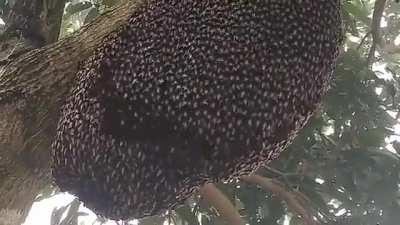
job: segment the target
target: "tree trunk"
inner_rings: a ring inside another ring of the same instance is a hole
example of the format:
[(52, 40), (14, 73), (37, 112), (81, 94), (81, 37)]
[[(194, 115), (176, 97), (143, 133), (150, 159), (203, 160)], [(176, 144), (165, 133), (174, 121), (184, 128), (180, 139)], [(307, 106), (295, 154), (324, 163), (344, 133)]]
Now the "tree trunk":
[[(8, 14), (6, 32), (0, 38), (0, 200), (0, 217), (12, 216), (16, 220), (11, 224), (20, 224), (25, 218), (37, 194), (45, 187), (51, 184), (51, 179), (49, 171), (50, 159), (50, 146), (55, 132), (59, 109), (74, 79), (79, 62), (89, 57), (93, 50), (100, 45), (104, 37), (124, 22), (141, 1), (127, 1), (116, 9), (109, 11), (78, 32), (63, 40), (54, 43), (58, 35), (60, 22), (64, 2), (55, 0), (53, 5), (50, 0), (17, 0)], [(0, 225), (5, 221), (0, 219)], [(35, 49), (38, 45), (43, 47)]]

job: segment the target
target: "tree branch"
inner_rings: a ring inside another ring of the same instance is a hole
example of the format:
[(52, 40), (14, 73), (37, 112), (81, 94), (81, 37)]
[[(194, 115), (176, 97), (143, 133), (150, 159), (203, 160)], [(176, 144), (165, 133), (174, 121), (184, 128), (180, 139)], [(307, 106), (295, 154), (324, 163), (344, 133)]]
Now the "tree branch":
[(68, 90), (70, 84), (73, 79), (78, 67), (78, 63), (84, 59), (88, 58), (95, 48), (99, 46), (104, 38), (106, 36), (128, 19), (130, 15), (141, 1), (128, 1), (116, 10), (116, 9), (110, 11), (97, 19), (92, 23), (82, 28), (81, 31), (61, 41), (30, 52), (19, 57), (7, 65), (0, 73), (0, 103), (14, 96), (22, 96), (26, 98), (37, 96), (46, 96), (61, 92)]
[(218, 213), (227, 221), (227, 224), (234, 225), (244, 225), (245, 223), (242, 219), (236, 208), (233, 205), (229, 199), (213, 184), (209, 183), (200, 188), (199, 192), (202, 197), (212, 206), (217, 209)]
[(58, 117), (59, 108), (74, 80), (78, 67), (79, 62), (89, 57), (94, 49), (98, 47), (106, 36), (127, 20), (137, 6), (146, 0), (127, 1), (118, 8), (110, 11), (68, 38), (62, 40), (56, 43), (33, 50), (12, 59), (3, 66), (0, 66), (0, 166), (1, 170), (0, 177), (0, 208), (8, 211), (15, 210), (23, 212), (23, 216), (26, 216), (37, 194), (45, 187), (50, 184), (51, 180), (49, 173), (50, 157), (50, 147)]
[(367, 60), (367, 64), (370, 66), (374, 59), (374, 55), (377, 47), (381, 42), (380, 31), (380, 25), (381, 19), (383, 15), (384, 9), (386, 4), (386, 0), (376, 0), (375, 2), (373, 16), (371, 25), (372, 43), (368, 56)]
[(6, 33), (22, 34), (26, 40), (30, 42), (32, 45), (37, 47), (57, 41), (65, 3), (66, 0), (17, 0), (12, 6), (5, 18), (6, 22)]

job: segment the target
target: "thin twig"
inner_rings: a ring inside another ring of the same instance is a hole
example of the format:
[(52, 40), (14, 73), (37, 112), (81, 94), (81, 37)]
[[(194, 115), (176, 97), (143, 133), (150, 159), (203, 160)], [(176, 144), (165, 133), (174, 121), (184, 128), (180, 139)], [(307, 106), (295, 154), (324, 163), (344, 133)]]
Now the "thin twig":
[(270, 171), (280, 176), (283, 180), (287, 188), (291, 190), (294, 190), (292, 186), (293, 186), (291, 181), (290, 181), (288, 177), (298, 176), (302, 176), (301, 174), (297, 173), (285, 173), (281, 171), (271, 167), (265, 165), (265, 166), (262, 167), (269, 171)]
[(278, 175), (283, 177), (294, 176), (301, 176), (301, 174), (297, 173), (286, 173), (276, 169), (269, 166), (263, 166), (264, 169), (265, 167), (265, 169), (270, 171)]
[(285, 173), (278, 170), (269, 166), (264, 166), (264, 168), (272, 172), (281, 176), (286, 176), (286, 174)]
[(371, 35), (371, 31), (368, 31), (361, 40), (359, 45), (357, 46), (357, 50), (359, 50), (362, 46), (368, 37), (369, 36)]

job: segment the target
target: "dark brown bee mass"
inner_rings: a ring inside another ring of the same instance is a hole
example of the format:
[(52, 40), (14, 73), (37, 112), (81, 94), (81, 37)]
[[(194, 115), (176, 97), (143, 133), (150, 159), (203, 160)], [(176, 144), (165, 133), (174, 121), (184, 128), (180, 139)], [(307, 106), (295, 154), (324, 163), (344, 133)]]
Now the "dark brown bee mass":
[(246, 1), (206, 0), (151, 0), (142, 2), (126, 24), (110, 35), (90, 58), (86, 60), (77, 75), (77, 82), (63, 108), (53, 149), (53, 176), (61, 189), (75, 194), (90, 208), (96, 212), (112, 219), (138, 218), (161, 213), (181, 203), (204, 183), (230, 179), (252, 172), (261, 165), (276, 157), (295, 136), (308, 120), (326, 92), (330, 81), (341, 38), (341, 32), (338, 0), (260, 0)]

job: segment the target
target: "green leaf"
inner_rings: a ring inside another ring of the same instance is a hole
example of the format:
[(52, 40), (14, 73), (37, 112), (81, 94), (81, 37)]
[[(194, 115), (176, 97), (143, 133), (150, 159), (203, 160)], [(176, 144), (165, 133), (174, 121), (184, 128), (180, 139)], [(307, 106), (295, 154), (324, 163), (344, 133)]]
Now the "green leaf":
[(201, 218), (201, 224), (204, 225), (211, 225), (212, 224), (211, 221), (208, 216), (204, 215), (202, 215)]
[(179, 216), (182, 219), (192, 225), (199, 225), (199, 222), (196, 216), (191, 210), (188, 206), (184, 206), (177, 208), (175, 211)]
[(54, 208), (51, 214), (50, 220), (50, 224), (58, 225), (61, 221), (61, 218), (64, 213), (65, 213), (69, 206), (69, 203), (68, 205), (59, 207), (60, 208)]
[(376, 203), (377, 204), (382, 205), (391, 204), (392, 201), (397, 198), (398, 188), (398, 180), (392, 179), (385, 179), (387, 180), (382, 180), (370, 186), (369, 191), (369, 195)]
[(0, 0), (0, 12), (2, 12), (5, 7), (7, 3), (7, 1), (5, 0)]
[(83, 1), (85, 2), (72, 3), (68, 5), (67, 6), (65, 9), (65, 17), (67, 18), (72, 15), (74, 14), (90, 8), (92, 7), (92, 3), (88, 1)]
[(389, 166), (392, 168), (400, 165), (400, 159), (399, 155), (398, 155), (386, 150), (385, 148), (384, 150), (378, 149), (371, 149), (367, 151), (366, 150), (366, 155), (367, 155), (372, 158), (375, 162), (376, 163), (382, 167)]
[(262, 202), (261, 209), (264, 215), (264, 219), (269, 219), (267, 220), (272, 221), (276, 222), (277, 221), (285, 215), (285, 211), (283, 202), (280, 198), (274, 197), (270, 197), (267, 202), (263, 203)]
[(54, 186), (50, 185), (47, 186), (41, 190), (41, 191), (36, 197), (34, 201), (40, 201), (51, 197), (55, 195), (56, 194), (58, 193), (55, 192), (56, 188)]
[(151, 217), (146, 217), (139, 220), (139, 225), (163, 225), (163, 224), (165, 220), (163, 217), (157, 216), (149, 216)]
[[(327, 202), (326, 202), (318, 191), (316, 185), (318, 185), (318, 184), (308, 179), (310, 181), (306, 182), (303, 182), (302, 187), (302, 193), (309, 197), (313, 204), (312, 206), (315, 210), (320, 211), (327, 215), (329, 214), (329, 210), (327, 206)], [(306, 181), (307, 179), (303, 180)]]
[(78, 199), (74, 199), (69, 205), (69, 208), (67, 214), (64, 219), (61, 223), (60, 225), (78, 225), (78, 221), (79, 211), (78, 211), (81, 204), (81, 203)]
[(97, 8), (95, 7), (94, 7), (90, 9), (86, 17), (85, 16), (84, 24), (90, 23), (93, 20), (99, 15), (99, 12)]
[(305, 225), (303, 221), (297, 216), (293, 216), (290, 220), (290, 225)]
[(102, 4), (106, 6), (107, 7), (111, 7), (115, 5), (121, 1), (119, 0), (102, 0)]
[(368, 18), (370, 10), (367, 7), (361, 0), (355, 0), (351, 1), (348, 1), (344, 2), (344, 9), (350, 14), (354, 16), (357, 20), (362, 21), (365, 25), (369, 25), (370, 23), (370, 19)]
[(386, 136), (385, 133), (386, 130), (383, 128), (372, 128), (365, 130), (361, 130), (360, 133), (359, 139), (361, 144), (368, 147), (379, 147), (383, 144), (385, 136)]

